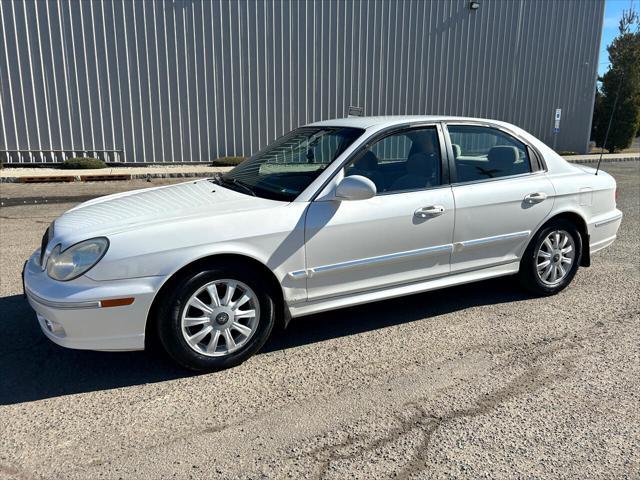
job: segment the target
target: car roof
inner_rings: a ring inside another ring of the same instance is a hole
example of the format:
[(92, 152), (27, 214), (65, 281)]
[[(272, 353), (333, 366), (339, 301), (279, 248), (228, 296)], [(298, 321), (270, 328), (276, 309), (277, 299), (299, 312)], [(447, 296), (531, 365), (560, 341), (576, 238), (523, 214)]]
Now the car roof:
[(399, 115), (397, 116), (369, 116), (340, 118), (321, 121), (310, 124), (307, 126), (350, 127), (376, 131), (395, 126), (418, 123), (428, 123), (444, 121), (451, 122), (466, 122), (483, 123), (504, 128), (509, 132), (514, 133), (525, 139), (528, 144), (536, 147), (543, 156), (548, 169), (558, 172), (576, 170), (553, 150), (538, 139), (524, 130), (514, 125), (504, 121), (482, 118), (440, 115)]
[(373, 127), (385, 127), (408, 123), (450, 121), (484, 121), (499, 124), (504, 122), (499, 121), (479, 118), (451, 116), (417, 115), (398, 115), (396, 116), (374, 116), (350, 117), (333, 119), (316, 122), (309, 124), (309, 126), (336, 126), (360, 128), (366, 129)]

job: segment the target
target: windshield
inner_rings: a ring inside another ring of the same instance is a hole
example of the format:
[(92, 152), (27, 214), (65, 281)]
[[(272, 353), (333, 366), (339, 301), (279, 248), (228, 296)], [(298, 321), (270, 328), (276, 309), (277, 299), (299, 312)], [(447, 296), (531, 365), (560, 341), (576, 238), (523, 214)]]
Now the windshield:
[(343, 127), (302, 127), (288, 133), (226, 174), (215, 179), (224, 185), (246, 194), (277, 200), (292, 201), (320, 175), (322, 171), (353, 143), (365, 130)]

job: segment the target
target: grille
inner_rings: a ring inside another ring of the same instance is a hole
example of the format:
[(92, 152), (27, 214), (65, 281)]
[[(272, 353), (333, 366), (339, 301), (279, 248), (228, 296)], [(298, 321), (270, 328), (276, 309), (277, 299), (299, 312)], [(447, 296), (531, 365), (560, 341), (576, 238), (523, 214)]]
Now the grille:
[(43, 261), (45, 254), (46, 248), (48, 244), (49, 240), (49, 236), (50, 226), (45, 232), (42, 238), (41, 243), (40, 262), (40, 266), (43, 266)]

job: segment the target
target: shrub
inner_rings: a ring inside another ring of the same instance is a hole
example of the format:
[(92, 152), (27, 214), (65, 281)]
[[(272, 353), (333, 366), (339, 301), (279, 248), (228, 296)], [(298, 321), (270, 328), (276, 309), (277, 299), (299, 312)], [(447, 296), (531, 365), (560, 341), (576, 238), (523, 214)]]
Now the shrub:
[(66, 159), (60, 166), (60, 168), (65, 169), (98, 169), (107, 168), (107, 166), (103, 160), (95, 158), (85, 157), (79, 157), (75, 158)]
[(231, 156), (227, 157), (222, 157), (218, 158), (213, 161), (211, 166), (217, 166), (215, 167), (224, 166), (236, 166), (246, 160), (246, 157), (238, 157)]

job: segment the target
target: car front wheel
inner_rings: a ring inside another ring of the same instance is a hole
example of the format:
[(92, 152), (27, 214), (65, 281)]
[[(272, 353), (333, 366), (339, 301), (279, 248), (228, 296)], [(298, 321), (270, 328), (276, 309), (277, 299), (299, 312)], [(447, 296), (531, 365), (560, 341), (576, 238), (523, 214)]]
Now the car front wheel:
[(186, 276), (175, 291), (171, 293), (165, 303), (158, 321), (158, 332), (161, 343), (172, 358), (184, 367), (200, 371), (213, 371), (231, 367), (240, 364), (260, 349), (269, 337), (274, 325), (274, 309), (272, 295), (263, 288), (258, 278), (246, 268), (221, 266)]
[(560, 219), (549, 222), (538, 232), (527, 248), (522, 260), (519, 274), (521, 281), (526, 288), (538, 295), (550, 295), (560, 292), (571, 282), (576, 273), (580, 263), (582, 248), (582, 238), (575, 226), (570, 222)]

